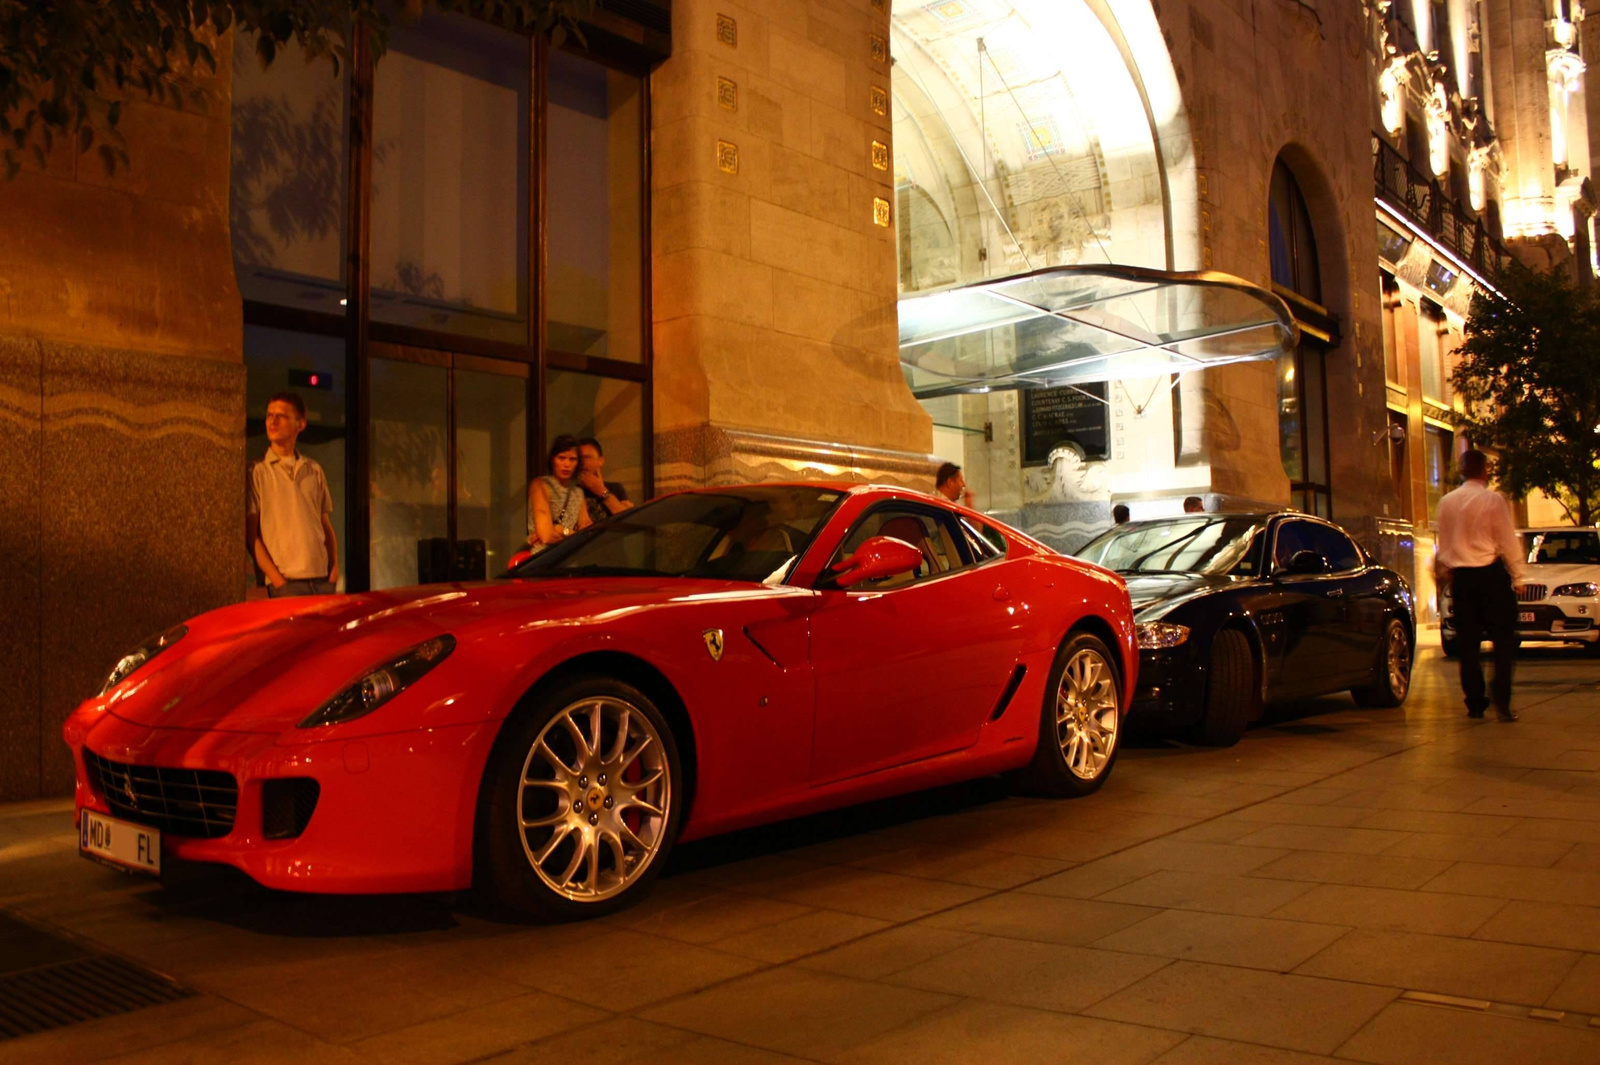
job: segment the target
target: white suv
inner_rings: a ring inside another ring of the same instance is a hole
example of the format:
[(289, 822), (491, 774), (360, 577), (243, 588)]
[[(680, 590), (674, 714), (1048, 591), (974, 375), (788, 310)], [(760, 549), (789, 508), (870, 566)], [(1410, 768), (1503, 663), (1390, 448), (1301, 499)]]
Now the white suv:
[[(1600, 569), (1600, 532), (1594, 527), (1557, 527), (1519, 530), (1527, 551), (1527, 575), (1516, 589), (1518, 600), (1517, 633), (1519, 640), (1545, 640), (1584, 644), (1593, 653), (1600, 652)], [(1446, 656), (1454, 656), (1457, 649), (1451, 598), (1447, 592), (1440, 593), (1441, 645)]]

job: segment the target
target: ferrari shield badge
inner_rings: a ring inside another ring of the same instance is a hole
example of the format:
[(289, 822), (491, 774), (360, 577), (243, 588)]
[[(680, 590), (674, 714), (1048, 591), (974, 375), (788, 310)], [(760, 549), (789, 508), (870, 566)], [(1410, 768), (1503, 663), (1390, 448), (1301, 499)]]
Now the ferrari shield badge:
[(724, 648), (724, 637), (721, 629), (706, 629), (702, 634), (705, 646), (713, 661), (720, 661)]

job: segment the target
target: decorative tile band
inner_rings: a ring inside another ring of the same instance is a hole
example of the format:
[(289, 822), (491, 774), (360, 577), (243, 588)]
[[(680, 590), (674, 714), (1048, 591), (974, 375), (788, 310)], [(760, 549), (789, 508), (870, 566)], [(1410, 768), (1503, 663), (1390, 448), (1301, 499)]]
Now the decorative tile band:
[(884, 63), (888, 62), (888, 43), (884, 37), (875, 34), (870, 36), (870, 55), (873, 62)]
[(719, 13), (716, 17), (716, 37), (719, 42), (730, 47), (737, 47), (737, 21), (732, 17)]
[(725, 77), (717, 76), (716, 81), (716, 98), (719, 106), (730, 111), (738, 111), (738, 88), (735, 82)]
[(888, 96), (886, 90), (879, 86), (874, 85), (869, 88), (869, 105), (872, 112), (880, 116), (886, 115), (888, 108)]
[(880, 197), (873, 197), (873, 221), (875, 225), (882, 227), (889, 227), (892, 219), (890, 202)]
[(717, 155), (717, 163), (720, 170), (726, 173), (735, 174), (739, 173), (739, 150), (736, 144), (718, 139), (716, 147)]
[(886, 171), (889, 167), (889, 150), (887, 145), (874, 139), (871, 143), (871, 164), (875, 170)]

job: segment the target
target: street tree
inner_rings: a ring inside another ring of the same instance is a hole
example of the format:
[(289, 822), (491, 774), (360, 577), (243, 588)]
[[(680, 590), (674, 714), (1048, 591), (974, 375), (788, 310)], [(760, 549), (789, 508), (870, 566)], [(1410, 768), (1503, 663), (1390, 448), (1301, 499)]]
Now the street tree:
[(384, 52), (395, 17), (413, 21), (425, 8), (470, 14), (514, 31), (548, 34), (557, 46), (596, 7), (595, 0), (261, 0), (0, 0), (0, 156), (7, 179), (15, 176), (28, 153), (42, 168), (57, 139), (70, 139), (80, 154), (96, 148), (108, 172), (129, 163), (118, 128), (124, 102), (137, 98), (179, 106), (200, 106), (205, 98), (193, 75), (216, 69), (216, 38), (231, 29), (251, 33), (260, 62), (268, 66), (283, 48), (297, 44), (310, 60), (329, 59), (335, 72), (361, 46), (377, 58)]
[(1494, 277), (1495, 292), (1480, 290), (1473, 297), (1453, 381), (1465, 408), (1458, 420), (1474, 444), (1497, 453), (1496, 479), (1507, 492), (1520, 497), (1537, 488), (1560, 503), (1578, 524), (1591, 524), (1600, 504), (1600, 318), (1600, 298), (1595, 287), (1579, 288), (1562, 269), (1540, 272), (1516, 264)]

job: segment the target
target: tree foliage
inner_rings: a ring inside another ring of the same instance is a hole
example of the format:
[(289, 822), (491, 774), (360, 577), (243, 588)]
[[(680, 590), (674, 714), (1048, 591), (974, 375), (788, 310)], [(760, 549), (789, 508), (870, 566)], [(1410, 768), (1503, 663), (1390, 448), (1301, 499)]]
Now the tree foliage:
[(1592, 524), (1600, 498), (1600, 307), (1595, 288), (1579, 289), (1562, 269), (1546, 273), (1515, 265), (1494, 279), (1502, 295), (1481, 291), (1474, 296), (1453, 380), (1466, 408), (1460, 422), (1475, 445), (1490, 448), (1498, 454), (1496, 476), (1502, 487), (1519, 497), (1536, 488), (1560, 501), (1580, 524)]
[(80, 154), (96, 147), (108, 171), (128, 161), (119, 127), (125, 100), (142, 99), (179, 106), (202, 105), (205, 96), (197, 76), (216, 71), (215, 39), (232, 28), (253, 33), (260, 62), (267, 66), (286, 46), (299, 45), (309, 59), (328, 58), (336, 68), (349, 60), (354, 42), (364, 38), (375, 58), (383, 54), (395, 18), (416, 19), (425, 8), (468, 13), (514, 31), (545, 33), (557, 44), (596, 8), (595, 0), (333, 0), (0, 0), (0, 153), (7, 178), (14, 177), (28, 153), (43, 167), (57, 140), (67, 138)]

